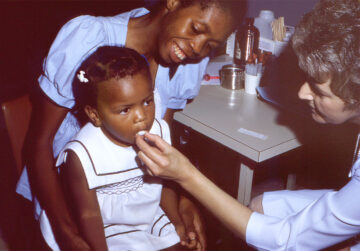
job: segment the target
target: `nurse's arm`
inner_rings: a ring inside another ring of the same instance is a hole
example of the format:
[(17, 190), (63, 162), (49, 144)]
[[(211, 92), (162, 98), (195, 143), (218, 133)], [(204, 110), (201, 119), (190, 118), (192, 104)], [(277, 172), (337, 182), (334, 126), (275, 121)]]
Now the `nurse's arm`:
[(137, 136), (136, 142), (140, 150), (138, 155), (147, 166), (150, 174), (178, 182), (181, 186), (191, 194), (211, 212), (229, 229), (234, 233), (245, 240), (247, 224), (252, 213), (250, 209), (241, 204), (236, 200), (218, 187), (206, 177), (196, 168), (192, 165), (188, 159), (173, 147), (164, 141), (158, 136), (147, 133), (145, 135), (146, 139), (154, 143), (156, 147), (151, 146), (144, 140), (143, 136)]

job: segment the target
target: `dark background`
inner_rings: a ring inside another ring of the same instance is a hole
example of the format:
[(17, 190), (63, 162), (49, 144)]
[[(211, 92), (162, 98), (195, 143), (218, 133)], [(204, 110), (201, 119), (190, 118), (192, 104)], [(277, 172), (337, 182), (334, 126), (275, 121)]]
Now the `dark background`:
[(93, 15), (115, 15), (133, 8), (142, 6), (144, 1), (136, 0), (106, 1), (93, 1), (10, 1), (0, 2), (0, 30), (1, 34), (0, 49), (0, 82), (1, 86), (0, 97), (1, 102), (9, 97), (17, 96), (32, 87), (35, 83), (37, 78), (41, 72), (42, 60), (46, 56), (50, 46), (60, 28), (69, 20), (77, 16), (86, 14)]
[[(0, 102), (16, 97), (31, 90), (37, 83), (37, 79), (41, 72), (42, 60), (46, 56), (50, 46), (61, 26), (74, 17), (85, 14), (94, 15), (114, 15), (144, 5), (143, 0), (127, 0), (55, 1), (46, 0), (42, 1), (0, 1)], [(357, 129), (353, 126), (347, 125), (338, 127), (317, 125), (304, 117), (307, 122), (303, 129), (305, 133), (303, 155), (298, 164), (302, 167), (298, 172), (300, 185), (313, 188), (338, 188), (346, 182), (346, 177), (351, 165), (351, 159), (354, 142), (354, 135)], [(0, 226), (0, 250), (4, 250), (1, 241), (4, 240), (10, 250), (23, 250), (30, 242), (33, 222), (31, 212), (31, 204), (17, 196), (14, 192), (17, 178), (14, 171), (15, 170), (2, 115), (1, 112), (0, 119)], [(257, 16), (260, 9), (270, 9), (274, 11), (276, 17), (285, 16), (285, 24), (295, 25), (303, 13), (311, 9), (316, 0), (250, 0), (248, 16)], [(292, 100), (296, 99), (296, 88), (284, 88), (290, 85), (296, 75), (289, 71), (289, 65), (295, 71), (294, 64), (289, 64), (289, 56), (282, 56), (277, 68), (280, 76), (277, 90)], [(209, 168), (211, 174), (215, 177), (222, 179), (222, 176), (210, 170), (220, 169), (218, 165), (231, 164), (233, 156), (229, 150), (220, 146), (208, 144), (211, 149), (206, 149), (210, 152), (199, 151), (199, 156), (205, 154), (206, 163), (214, 162), (213, 169)], [(214, 160), (208, 159), (211, 151), (220, 152), (223, 159)], [(264, 172), (263, 176), (254, 177), (260, 183), (263, 178), (271, 176), (271, 171)], [(268, 164), (272, 166), (281, 166), (276, 160)], [(217, 180), (217, 184), (227, 184), (228, 180)], [(197, 150), (205, 145), (198, 145)], [(290, 72), (287, 76), (281, 73)], [(227, 231), (225, 236), (231, 236)], [(284, 165), (285, 169), (289, 165)]]

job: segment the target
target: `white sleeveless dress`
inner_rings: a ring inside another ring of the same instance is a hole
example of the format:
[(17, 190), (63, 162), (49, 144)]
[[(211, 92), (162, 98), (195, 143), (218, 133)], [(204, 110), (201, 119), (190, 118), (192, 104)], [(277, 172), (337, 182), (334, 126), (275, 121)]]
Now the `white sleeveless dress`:
[[(80, 160), (90, 189), (96, 189), (97, 196), (104, 225), (105, 236), (109, 250), (137, 250), (142, 251), (163, 249), (179, 243), (179, 238), (173, 226), (159, 205), (161, 196), (162, 184), (159, 178), (144, 176), (144, 171), (136, 157), (136, 153), (132, 147), (121, 147), (111, 142), (102, 132), (100, 128), (95, 127), (89, 122), (79, 132), (64, 148), (59, 155), (56, 165), (59, 166), (66, 161), (67, 150), (71, 150), (76, 153)], [(48, 245), (55, 250), (60, 250), (53, 236), (49, 222), (43, 210), (40, 216), (41, 230)], [(155, 120), (150, 132), (161, 136), (170, 143), (170, 135), (168, 126), (165, 121)]]

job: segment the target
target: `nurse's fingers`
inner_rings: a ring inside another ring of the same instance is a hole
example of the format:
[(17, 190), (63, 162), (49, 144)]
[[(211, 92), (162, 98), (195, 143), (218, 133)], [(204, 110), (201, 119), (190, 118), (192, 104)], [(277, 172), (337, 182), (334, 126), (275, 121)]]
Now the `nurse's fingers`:
[(186, 157), (162, 139), (158, 136), (147, 133), (143, 136), (139, 135), (136, 136), (136, 143), (139, 148), (140, 153), (139, 157), (150, 169), (154, 175), (159, 176), (166, 179), (170, 179), (178, 181), (184, 180), (190, 174), (184, 170), (189, 169), (195, 168)]
[[(153, 146), (154, 143), (143, 136), (137, 135), (136, 138), (136, 144), (140, 150), (141, 151), (149, 158), (153, 161), (156, 162), (157, 162), (164, 157), (160, 148), (156, 146)], [(152, 134), (148, 134), (146, 135), (150, 135)]]
[(160, 151), (165, 153), (166, 152), (170, 150), (172, 146), (165, 141), (160, 136), (149, 133), (145, 133), (144, 137), (146, 141), (151, 142), (149, 143), (157, 147)]
[(157, 165), (141, 151), (139, 151), (138, 154), (138, 156), (142, 161), (145, 165), (146, 170), (149, 175), (151, 176), (155, 176), (159, 174), (159, 169)]

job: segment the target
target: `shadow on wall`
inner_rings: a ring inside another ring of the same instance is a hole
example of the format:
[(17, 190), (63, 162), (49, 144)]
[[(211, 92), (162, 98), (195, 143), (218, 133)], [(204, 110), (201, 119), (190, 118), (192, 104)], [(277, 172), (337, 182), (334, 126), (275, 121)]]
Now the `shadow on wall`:
[(285, 109), (303, 116), (308, 113), (308, 106), (298, 98), (298, 92), (305, 79), (305, 75), (298, 66), (297, 58), (290, 44), (289, 43), (282, 53), (278, 57), (272, 56), (266, 65), (260, 85), (266, 90), (268, 97), (280, 106)]

